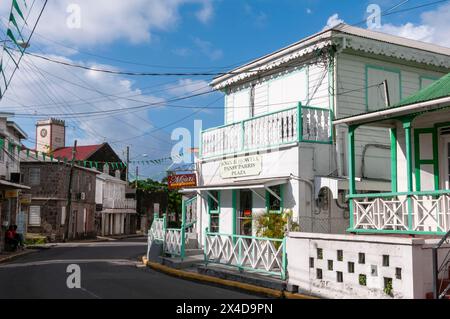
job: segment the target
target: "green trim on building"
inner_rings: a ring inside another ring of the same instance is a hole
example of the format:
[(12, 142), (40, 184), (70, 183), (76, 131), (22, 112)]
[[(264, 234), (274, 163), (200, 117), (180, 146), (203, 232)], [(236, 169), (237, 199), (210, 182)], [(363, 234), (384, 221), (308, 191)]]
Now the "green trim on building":
[[(356, 126), (349, 126), (348, 131), (348, 165), (349, 187), (349, 194), (352, 195), (356, 193), (355, 172), (355, 134)], [(353, 208), (353, 202), (351, 201), (349, 202), (350, 216), (350, 227), (354, 228), (353, 227), (354, 223)]]
[(232, 191), (232, 234), (235, 235), (236, 235), (237, 225), (237, 196), (236, 191), (234, 188)]
[(401, 101), (403, 97), (402, 80), (402, 72), (400, 68), (387, 67), (377, 66), (379, 65), (366, 64), (365, 67), (365, 94), (366, 110), (367, 112), (372, 111), (379, 111), (377, 110), (369, 110), (369, 97), (368, 92), (369, 94), (369, 88), (368, 77), (369, 69), (379, 70), (398, 74), (399, 76), (399, 100)]
[[(415, 164), (415, 165), (416, 191), (422, 191), (421, 180), (421, 165), (433, 165), (434, 185), (434, 189), (437, 190), (439, 189), (439, 162), (438, 145), (437, 128), (416, 128), (414, 131)], [(420, 134), (431, 134), (432, 138), (432, 147), (433, 159), (421, 159), (420, 154)]]

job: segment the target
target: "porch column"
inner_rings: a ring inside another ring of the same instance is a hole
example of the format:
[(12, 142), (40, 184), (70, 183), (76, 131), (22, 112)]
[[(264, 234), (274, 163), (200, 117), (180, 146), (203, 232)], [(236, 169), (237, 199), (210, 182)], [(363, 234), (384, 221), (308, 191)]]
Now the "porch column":
[[(237, 198), (236, 191), (234, 188), (232, 191), (232, 235), (236, 235), (237, 213)], [(233, 238), (234, 240), (234, 237)]]
[[(352, 125), (348, 129), (348, 168), (349, 190), (349, 196), (356, 194), (355, 171), (355, 131), (358, 126)], [(354, 226), (354, 211), (353, 202), (352, 198), (349, 199), (350, 219), (350, 229), (353, 230)]]
[[(407, 192), (413, 192), (413, 168), (412, 145), (412, 134), (411, 125), (412, 119), (409, 118), (403, 121), (403, 127), (405, 131), (406, 158), (407, 170)], [(412, 210), (412, 204), (410, 196), (408, 196), (408, 229), (411, 230), (413, 229)]]

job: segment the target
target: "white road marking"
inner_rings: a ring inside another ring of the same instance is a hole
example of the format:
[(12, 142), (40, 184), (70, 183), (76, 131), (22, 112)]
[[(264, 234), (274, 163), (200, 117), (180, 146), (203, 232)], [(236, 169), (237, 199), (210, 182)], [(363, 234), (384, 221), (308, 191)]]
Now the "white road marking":
[(19, 263), (0, 265), (0, 269), (13, 268), (48, 265), (55, 264), (75, 264), (98, 263), (109, 263), (114, 265), (123, 266), (134, 266), (139, 262), (126, 259), (65, 259), (63, 260), (50, 260), (38, 261), (23, 263)]

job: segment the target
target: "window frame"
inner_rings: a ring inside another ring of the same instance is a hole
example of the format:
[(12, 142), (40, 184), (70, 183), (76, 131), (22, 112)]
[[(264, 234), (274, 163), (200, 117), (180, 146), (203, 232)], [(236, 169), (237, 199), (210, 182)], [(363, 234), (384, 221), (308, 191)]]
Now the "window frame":
[[(30, 186), (40, 186), (41, 184), (41, 168), (39, 167), (30, 167), (29, 172), (29, 178)], [(33, 174), (32, 173), (33, 171), (37, 171), (39, 172), (39, 176), (38, 181), (37, 183), (33, 182), (33, 177), (32, 179)]]
[(278, 210), (271, 210), (270, 207), (270, 196), (274, 196), (267, 190), (265, 190), (266, 194), (265, 198), (266, 210), (268, 213), (275, 214), (282, 214), (284, 209), (284, 196), (283, 185), (281, 184), (279, 185), (272, 186), (268, 187), (271, 188), (273, 192), (273, 187), (279, 187), (280, 189), (280, 209)]
[[(221, 203), (220, 198), (221, 194), (220, 190), (217, 190), (217, 199), (218, 201), (217, 206), (217, 210), (211, 210), (211, 202), (214, 201), (208, 193), (207, 197), (208, 195), (208, 202), (207, 200), (208, 208), (208, 213), (209, 219), (208, 226), (208, 231), (212, 233), (219, 233), (220, 229), (220, 208), (221, 210), (220, 201)], [(217, 230), (213, 231), (211, 226), (212, 216), (218, 220), (217, 224)]]
[[(387, 108), (383, 107), (379, 109), (371, 109), (369, 103), (369, 71), (370, 69), (380, 71), (388, 72), (393, 73), (398, 75), (399, 87), (399, 101), (401, 101), (403, 97), (402, 78), (402, 70), (398, 68), (388, 67), (376, 65), (369, 64), (365, 64), (365, 87), (365, 111), (368, 112), (377, 111), (382, 110)], [(396, 104), (391, 101), (391, 105)]]

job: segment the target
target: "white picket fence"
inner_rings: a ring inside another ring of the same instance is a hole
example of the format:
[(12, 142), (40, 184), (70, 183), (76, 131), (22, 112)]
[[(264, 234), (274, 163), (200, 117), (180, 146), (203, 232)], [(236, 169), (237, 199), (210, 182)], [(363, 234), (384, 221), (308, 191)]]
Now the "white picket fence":
[(236, 267), (243, 269), (271, 274), (279, 276), (284, 280), (286, 276), (286, 243), (284, 239), (275, 239), (233, 235), (211, 233), (207, 232), (204, 249), (205, 262), (222, 264)]

